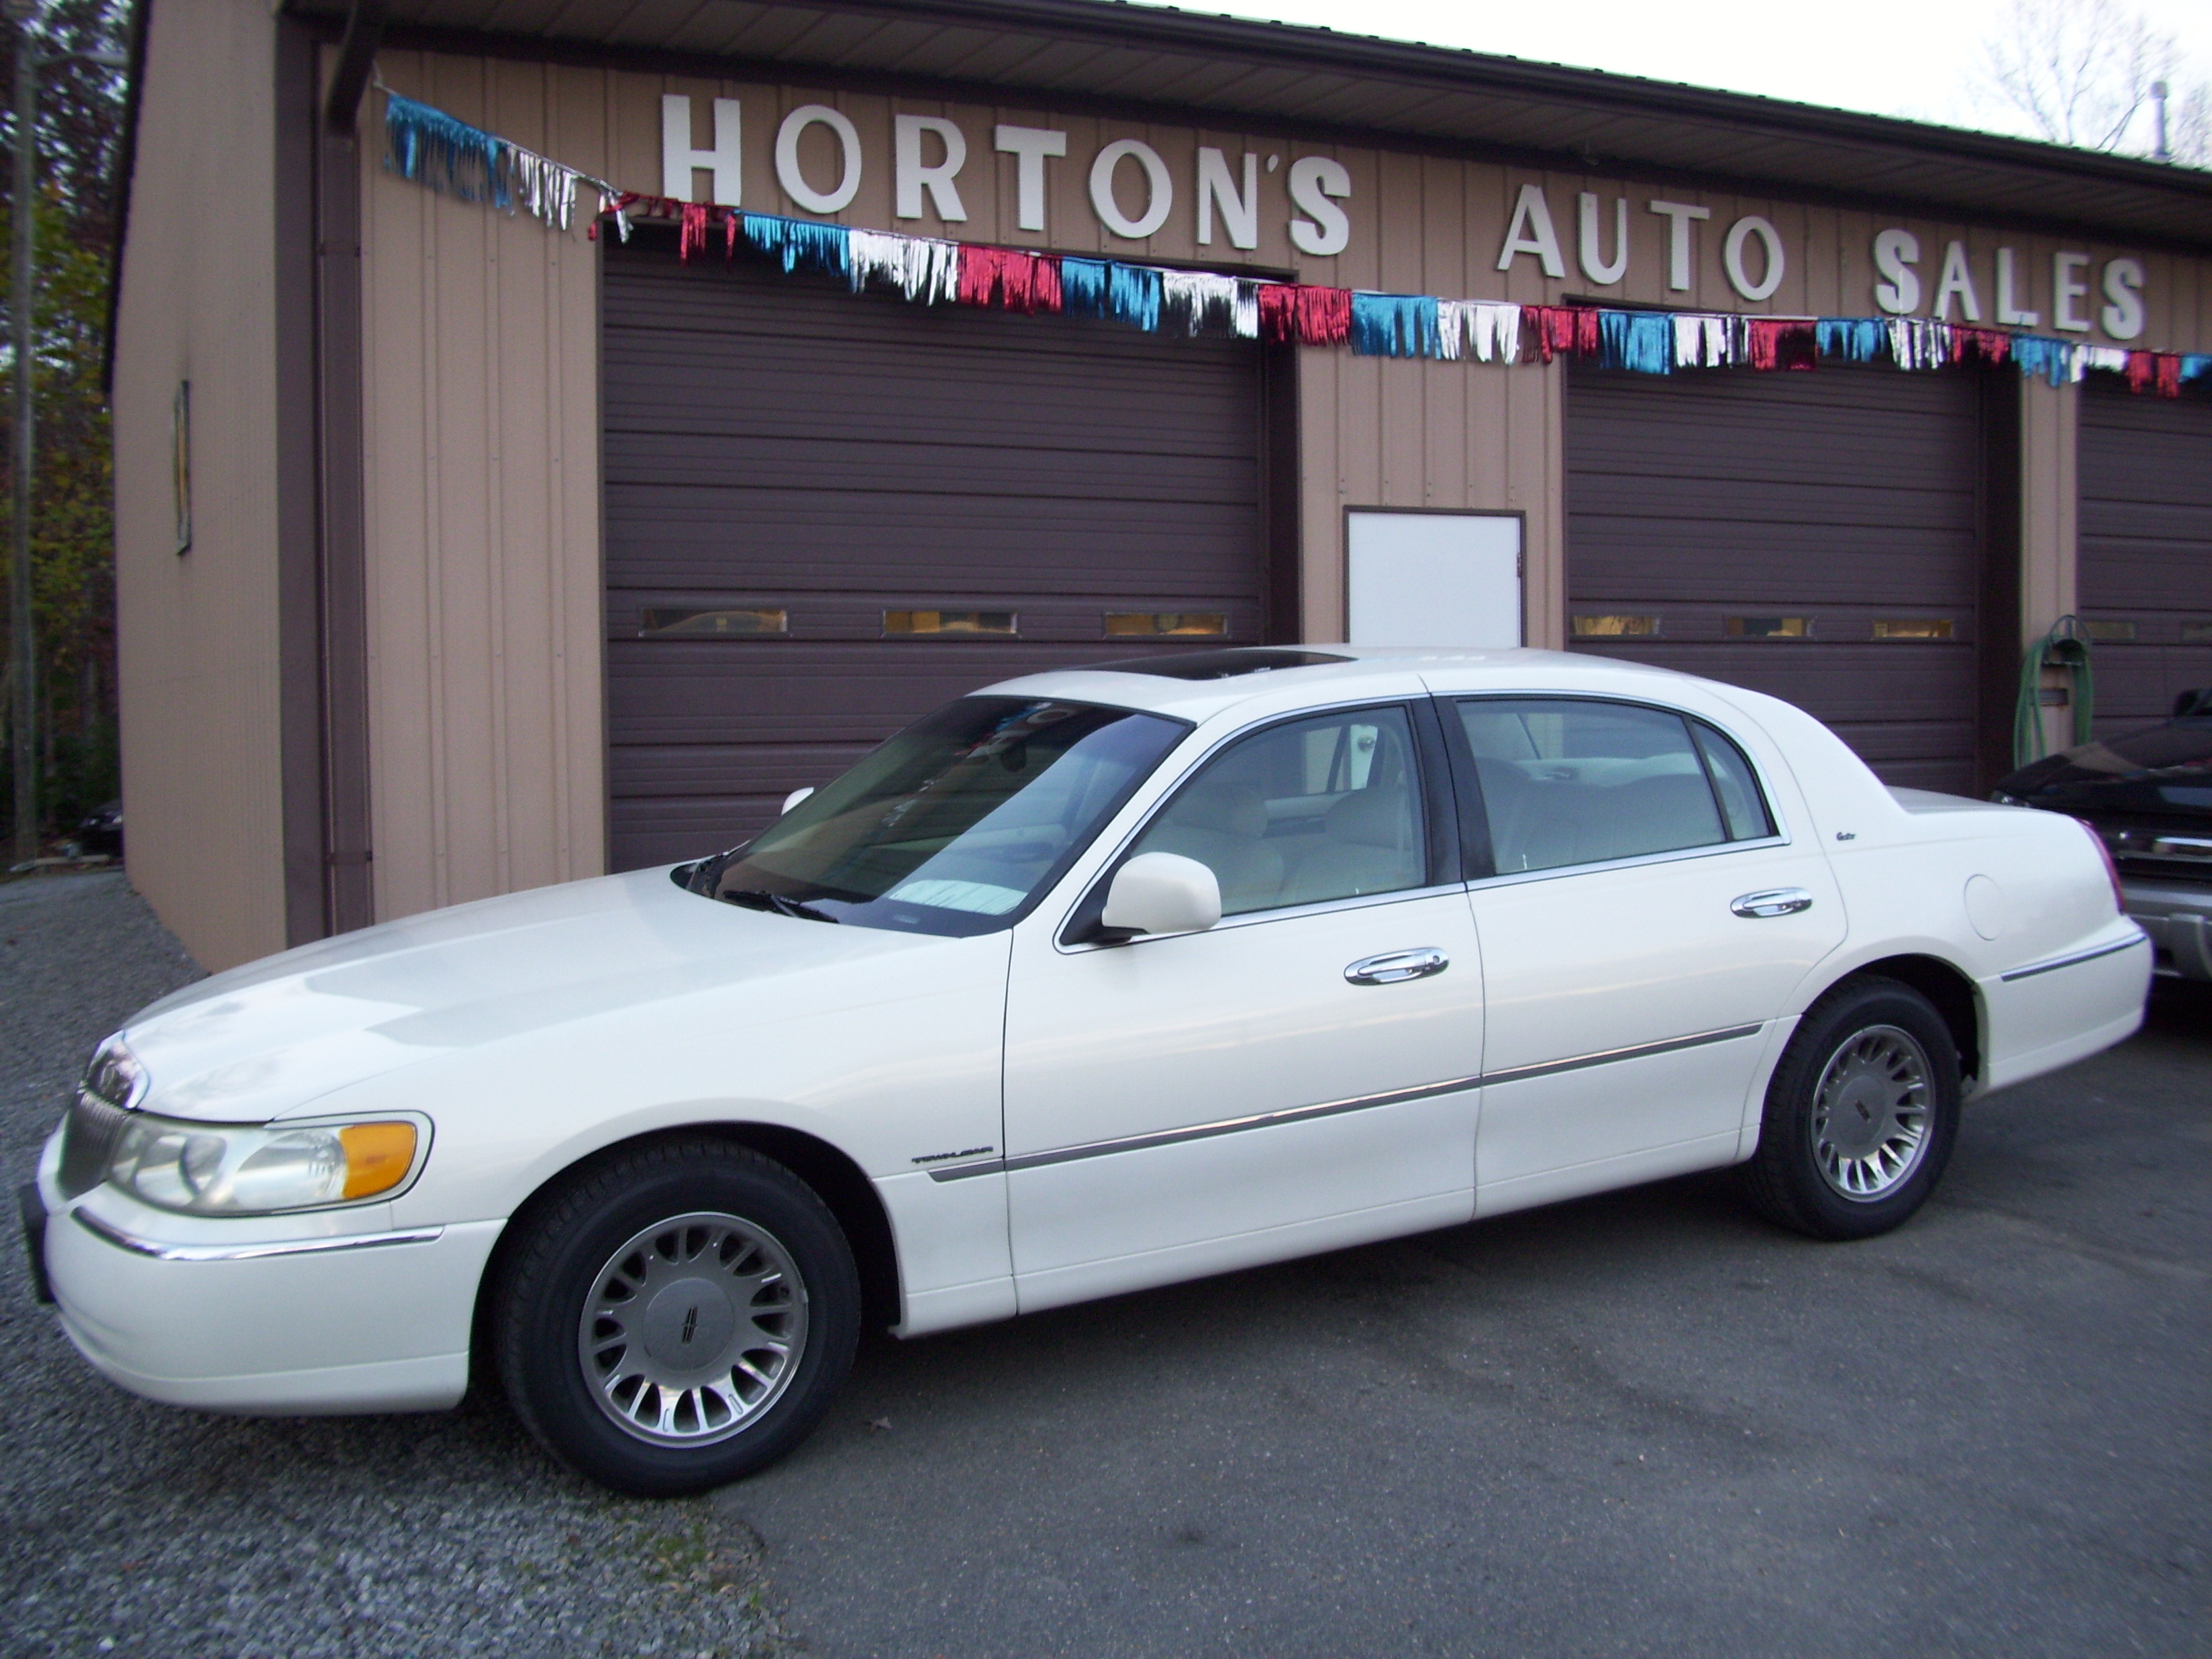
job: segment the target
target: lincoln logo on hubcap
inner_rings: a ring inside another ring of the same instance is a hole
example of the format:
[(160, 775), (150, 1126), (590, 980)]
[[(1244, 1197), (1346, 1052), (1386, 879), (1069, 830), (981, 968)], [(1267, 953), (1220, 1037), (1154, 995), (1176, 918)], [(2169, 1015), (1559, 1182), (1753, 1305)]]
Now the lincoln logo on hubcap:
[(1929, 1133), (1929, 1064), (1917, 1039), (1898, 1027), (1875, 1024), (1851, 1035), (1832, 1054), (1817, 1086), (1813, 1121), (1814, 1157), (1829, 1187), (1848, 1200), (1864, 1201), (1885, 1197), (1902, 1184), (1919, 1165)]
[(784, 1394), (807, 1346), (807, 1317), (804, 1286), (788, 1252), (759, 1225), (725, 1213), (695, 1211), (642, 1229), (611, 1256), (594, 1280), (580, 1321), (578, 1357), (599, 1407), (629, 1434), (657, 1444), (706, 1444), (735, 1435)]

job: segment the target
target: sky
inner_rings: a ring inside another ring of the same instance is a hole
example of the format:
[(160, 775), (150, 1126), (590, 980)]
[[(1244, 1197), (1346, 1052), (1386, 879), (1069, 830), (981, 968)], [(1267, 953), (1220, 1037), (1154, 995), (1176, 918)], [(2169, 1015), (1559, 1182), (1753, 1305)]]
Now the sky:
[[(1508, 4), (1477, 0), (1196, 0), (1179, 9), (1267, 18), (1771, 96), (1841, 108), (1965, 125), (1996, 125), (1976, 112), (1964, 89), (1967, 69), (2008, 10), (2006, 0), (1854, 0), (1848, 5), (1787, 0), (1606, 0)], [(2212, 79), (2212, 0), (2133, 0), (2132, 7), (2178, 40), (2185, 55), (2181, 82)]]

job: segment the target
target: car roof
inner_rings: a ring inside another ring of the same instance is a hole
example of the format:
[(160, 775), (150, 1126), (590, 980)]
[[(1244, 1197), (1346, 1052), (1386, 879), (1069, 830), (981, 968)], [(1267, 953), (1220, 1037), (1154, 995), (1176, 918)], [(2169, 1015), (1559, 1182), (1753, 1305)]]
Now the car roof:
[(979, 694), (1054, 697), (1139, 709), (1200, 722), (1249, 702), (1276, 708), (1416, 693), (1425, 687), (1439, 690), (1560, 692), (1667, 698), (1709, 684), (1676, 672), (1600, 656), (1528, 648), (1474, 648), (1350, 646), (1324, 643), (1176, 653), (1036, 673), (981, 688)]

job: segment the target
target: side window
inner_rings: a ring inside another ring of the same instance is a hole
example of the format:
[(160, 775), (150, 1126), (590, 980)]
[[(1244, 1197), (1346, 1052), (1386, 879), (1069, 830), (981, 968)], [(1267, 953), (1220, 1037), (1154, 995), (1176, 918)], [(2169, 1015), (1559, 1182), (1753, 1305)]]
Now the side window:
[(1272, 727), (1231, 744), (1182, 787), (1143, 834), (1132, 851), (1176, 853), (1207, 864), (1220, 882), (1225, 915), (1422, 887), (1427, 866), (1420, 786), (1409, 720), (1403, 708), (1382, 707), (1316, 717)]
[(1721, 733), (1668, 711), (1595, 701), (1526, 698), (1468, 700), (1457, 705), (1479, 779), (1498, 873), (1534, 871), (1707, 846), (1771, 834), (1771, 823), (1748, 763)]
[(1732, 741), (1700, 720), (1690, 722), (1699, 749), (1710, 771), (1731, 841), (1758, 839), (1775, 834), (1772, 820), (1748, 761)]

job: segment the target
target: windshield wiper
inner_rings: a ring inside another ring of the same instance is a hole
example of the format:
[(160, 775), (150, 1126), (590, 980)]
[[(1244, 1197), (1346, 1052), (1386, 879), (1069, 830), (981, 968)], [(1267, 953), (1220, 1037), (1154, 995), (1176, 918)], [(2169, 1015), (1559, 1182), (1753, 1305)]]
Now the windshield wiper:
[(838, 918), (788, 896), (756, 889), (739, 889), (722, 892), (718, 896), (726, 902), (796, 918), (836, 925)]

